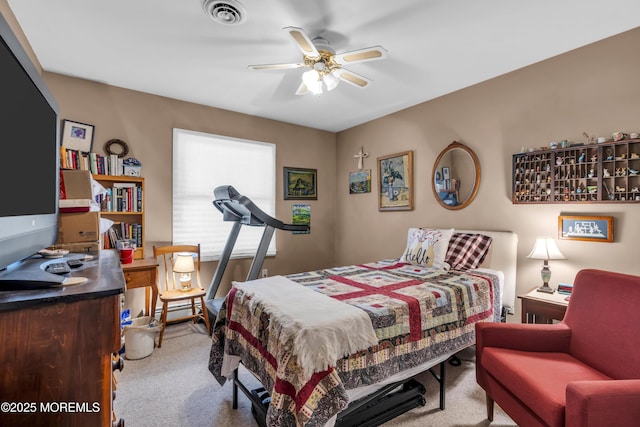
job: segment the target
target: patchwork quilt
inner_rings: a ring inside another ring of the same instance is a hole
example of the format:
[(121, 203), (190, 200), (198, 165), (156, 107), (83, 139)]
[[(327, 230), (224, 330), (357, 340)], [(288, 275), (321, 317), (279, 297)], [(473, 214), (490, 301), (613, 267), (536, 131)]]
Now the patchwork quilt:
[(227, 296), (214, 326), (209, 369), (221, 385), (228, 379), (222, 375), (225, 357), (238, 356), (243, 365), (257, 377), (272, 397), (266, 423), (271, 426), (320, 426), (348, 406), (347, 390), (377, 383), (399, 372), (456, 352), (475, 343), (475, 323), (500, 320), (500, 289), (498, 275), (486, 270), (447, 271), (412, 265), (393, 260), (375, 262), (290, 275), (290, 279), (317, 292), (364, 310), (370, 318), (379, 342), (374, 346), (338, 360), (325, 371), (305, 375), (298, 362), (292, 342), (280, 343), (271, 327), (268, 309), (260, 304), (250, 304), (239, 289), (233, 288)]

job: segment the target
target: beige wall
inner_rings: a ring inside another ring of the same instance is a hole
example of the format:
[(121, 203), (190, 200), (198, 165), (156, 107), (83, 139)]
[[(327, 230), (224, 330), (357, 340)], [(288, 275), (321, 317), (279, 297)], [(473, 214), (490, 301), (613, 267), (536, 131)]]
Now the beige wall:
[[(44, 73), (44, 79), (61, 107), (60, 117), (95, 125), (93, 152), (104, 153), (104, 143), (110, 139), (117, 138), (127, 142), (130, 149), (129, 155), (142, 161), (142, 174), (145, 178), (145, 202), (146, 256), (152, 256), (151, 244), (171, 242), (172, 131), (174, 127), (276, 144), (276, 170), (281, 172), (283, 166), (318, 168), (318, 201), (307, 201), (311, 206), (312, 233), (308, 235), (294, 235), (281, 231), (277, 232), (278, 256), (266, 259), (264, 266), (271, 275), (310, 270), (331, 266), (334, 262), (335, 196), (335, 134), (231, 112), (52, 73)], [(285, 222), (290, 222), (292, 201), (283, 201), (282, 173), (276, 175), (277, 202), (276, 216)], [(249, 271), (250, 260), (230, 261), (224, 281), (227, 290), (230, 280), (243, 280)], [(203, 272), (203, 285), (208, 286), (217, 263), (206, 263)], [(211, 167), (225, 159), (211, 159)], [(211, 215), (220, 214), (211, 204)], [(211, 183), (212, 187), (225, 184)]]
[(42, 68), (26, 37), (23, 32), (6, 0), (0, 0), (0, 12), (9, 25), (19, 41), (34, 64), (39, 73), (42, 74)]
[[(640, 131), (640, 84), (638, 80), (640, 28), (348, 130), (335, 134), (225, 111), (45, 72), (45, 79), (61, 107), (61, 117), (96, 125), (95, 146), (100, 147), (110, 138), (127, 140), (133, 155), (142, 161), (146, 185), (146, 223), (147, 243), (171, 241), (171, 128), (176, 127), (277, 143), (277, 171), (286, 166), (318, 168), (319, 201), (312, 201), (312, 235), (298, 237), (279, 232), (279, 254), (265, 263), (271, 275), (399, 256), (404, 246), (408, 226), (454, 227), (514, 231), (519, 235), (517, 287), (520, 294), (540, 284), (540, 261), (526, 259), (537, 235), (557, 235), (557, 217), (561, 214), (614, 215), (614, 244), (559, 240), (559, 247), (569, 260), (551, 262), (552, 282), (571, 282), (579, 269), (593, 267), (640, 274), (636, 251), (640, 237), (637, 204), (558, 204), (530, 206), (511, 204), (511, 156), (523, 147), (542, 147), (554, 140), (582, 141), (582, 132), (605, 137), (618, 130), (629, 132)], [(482, 181), (474, 203), (461, 211), (447, 211), (435, 201), (430, 182), (433, 164), (440, 151), (456, 139), (474, 149), (482, 166)], [(376, 157), (414, 149), (415, 210), (409, 212), (378, 212)], [(373, 193), (348, 195), (348, 173), (356, 169), (357, 160), (353, 158), (361, 146), (370, 154), (364, 165), (372, 170)], [(225, 281), (244, 278), (249, 268), (248, 260), (231, 263)], [(291, 203), (278, 195), (277, 216), (284, 220), (290, 218)], [(204, 276), (207, 283), (216, 263), (208, 263)], [(0, 10), (7, 18), (6, 0), (0, 0)], [(282, 176), (277, 175), (277, 189), (282, 189)]]
[[(557, 217), (561, 214), (614, 215), (614, 244), (559, 240), (559, 247), (568, 260), (550, 262), (553, 283), (571, 282), (579, 269), (592, 267), (640, 274), (637, 252), (640, 239), (639, 206), (635, 204), (594, 204), (582, 205), (560, 204), (529, 206), (511, 204), (511, 156), (522, 148), (541, 147), (555, 140), (583, 141), (582, 132), (598, 136), (610, 136), (613, 131), (640, 132), (640, 56), (637, 51), (640, 41), (640, 28), (571, 52), (339, 133), (337, 145), (337, 226), (336, 253), (338, 263), (345, 264), (401, 255), (407, 228), (413, 226), (449, 227), (515, 231), (519, 235), (517, 285), (518, 295), (539, 285), (541, 261), (526, 259), (537, 235), (557, 236)], [(411, 212), (377, 212), (377, 193), (348, 195), (348, 172), (356, 169), (357, 164), (353, 157), (362, 145), (370, 155), (364, 166), (372, 169), (372, 187), (378, 187), (376, 157), (414, 149), (415, 209)], [(482, 173), (480, 189), (473, 203), (461, 211), (448, 211), (436, 203), (430, 181), (434, 162), (440, 151), (454, 140), (461, 141), (475, 151), (481, 164)]]

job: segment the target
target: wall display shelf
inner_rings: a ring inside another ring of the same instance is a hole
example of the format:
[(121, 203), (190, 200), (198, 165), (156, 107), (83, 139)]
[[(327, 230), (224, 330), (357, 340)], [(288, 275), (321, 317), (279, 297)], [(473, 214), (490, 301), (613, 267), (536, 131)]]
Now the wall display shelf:
[(640, 138), (620, 141), (527, 152), (513, 155), (512, 166), (512, 203), (517, 204), (556, 203), (640, 203)]
[(125, 239), (135, 240), (136, 244), (135, 259), (142, 259), (144, 255), (144, 181), (144, 177), (115, 176), (107, 175), (93, 175), (93, 178), (107, 190), (107, 195), (97, 200), (101, 206), (100, 217), (107, 218), (115, 223), (102, 237), (102, 249), (108, 249), (115, 248), (115, 241)]

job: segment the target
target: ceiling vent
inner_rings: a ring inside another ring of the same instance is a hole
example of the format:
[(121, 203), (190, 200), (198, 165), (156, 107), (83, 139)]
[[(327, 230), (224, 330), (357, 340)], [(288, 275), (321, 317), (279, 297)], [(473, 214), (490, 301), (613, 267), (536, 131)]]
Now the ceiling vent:
[(227, 25), (234, 25), (239, 24), (245, 20), (245, 14), (243, 6), (237, 0), (204, 0), (203, 7), (205, 13), (215, 21)]

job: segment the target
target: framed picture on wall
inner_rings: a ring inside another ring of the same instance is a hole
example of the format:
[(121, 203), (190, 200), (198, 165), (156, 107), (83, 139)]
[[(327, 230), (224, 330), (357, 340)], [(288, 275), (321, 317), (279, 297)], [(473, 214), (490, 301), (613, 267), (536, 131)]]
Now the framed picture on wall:
[(611, 243), (613, 240), (613, 217), (609, 216), (558, 216), (558, 238), (566, 240), (594, 241)]
[(301, 200), (306, 199), (317, 200), (317, 169), (298, 168), (290, 167), (283, 167), (284, 175), (283, 179), (284, 189), (284, 200)]
[(446, 180), (450, 179), (450, 168), (448, 167), (442, 167), (442, 175), (444, 180)]
[(378, 189), (379, 211), (409, 210), (413, 210), (414, 203), (413, 198), (413, 153), (411, 150), (404, 152), (385, 156), (377, 158), (378, 170)]
[(94, 126), (92, 125), (73, 121), (64, 119), (63, 124), (62, 145), (68, 149), (81, 151), (84, 152), (91, 152), (94, 133)]
[(367, 170), (361, 170), (350, 172), (349, 177), (349, 193), (352, 194), (367, 193), (371, 192), (371, 169)]

